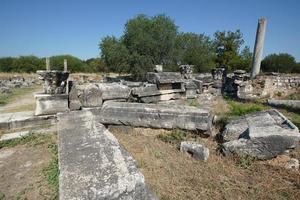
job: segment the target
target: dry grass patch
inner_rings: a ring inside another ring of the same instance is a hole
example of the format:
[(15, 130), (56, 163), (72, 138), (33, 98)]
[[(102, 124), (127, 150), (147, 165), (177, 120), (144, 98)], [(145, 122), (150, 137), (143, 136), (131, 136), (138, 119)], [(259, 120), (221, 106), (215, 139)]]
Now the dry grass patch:
[(165, 143), (157, 135), (170, 134), (171, 131), (135, 128), (130, 133), (124, 134), (121, 129), (116, 130), (112, 130), (119, 141), (131, 154), (137, 161), (140, 169), (146, 178), (146, 181), (162, 200), (170, 199), (174, 200), (178, 199), (299, 199), (300, 193), (300, 176), (299, 172), (289, 171), (282, 168), (278, 168), (268, 165), (264, 162), (252, 161), (245, 167), (239, 164), (244, 161), (239, 158), (225, 158), (217, 154), (218, 144), (210, 139), (203, 139), (195, 136), (188, 133), (185, 139), (198, 141), (206, 146), (210, 149), (210, 156), (207, 163), (196, 161), (189, 156), (178, 151), (178, 143)]

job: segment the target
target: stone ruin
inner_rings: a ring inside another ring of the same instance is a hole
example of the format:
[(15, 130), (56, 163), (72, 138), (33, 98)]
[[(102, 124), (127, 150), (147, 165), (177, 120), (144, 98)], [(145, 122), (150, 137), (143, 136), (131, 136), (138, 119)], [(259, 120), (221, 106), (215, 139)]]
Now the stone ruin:
[[(191, 65), (180, 65), (180, 73), (174, 72), (164, 72), (162, 65), (156, 65), (154, 71), (147, 73), (145, 82), (136, 82), (120, 78), (113, 78), (107, 77), (100, 81), (89, 81), (87, 77), (77, 81), (68, 81), (69, 73), (65, 62), (65, 71), (50, 70), (50, 61), (47, 60), (46, 70), (37, 72), (44, 83), (44, 94), (35, 94), (36, 104), (35, 118), (30, 121), (44, 120), (55, 118), (57, 121), (60, 175), (59, 180), (60, 200), (70, 199), (158, 199), (148, 186), (134, 159), (118, 142), (114, 135), (108, 131), (106, 126), (117, 125), (152, 128), (181, 129), (192, 131), (206, 137), (212, 137), (213, 122), (215, 118), (211, 108), (203, 107), (186, 106), (176, 102), (191, 99), (197, 99), (208, 94), (218, 96), (225, 94), (229, 94), (243, 100), (264, 98), (274, 96), (278, 91), (285, 94), (299, 90), (300, 77), (296, 76), (276, 74), (264, 75), (259, 75), (259, 62), (261, 58), (257, 57), (251, 75), (241, 69), (227, 75), (225, 67), (213, 69), (211, 73), (193, 74)], [(220, 134), (221, 143), (220, 150), (225, 156), (233, 154), (248, 155), (262, 160), (273, 158), (299, 145), (300, 135), (298, 128), (277, 110), (273, 109), (250, 114), (231, 120)], [(199, 143), (188, 141), (183, 141), (180, 146), (180, 151), (189, 153), (197, 160), (205, 161), (209, 160), (209, 149)], [(21, 119), (11, 120), (15, 117), (7, 114), (5, 123), (0, 122), (0, 126), (9, 127), (24, 124)], [(261, 45), (256, 45), (255, 51), (260, 51), (254, 55), (261, 55)], [(258, 37), (256, 41), (261, 42), (264, 37)]]

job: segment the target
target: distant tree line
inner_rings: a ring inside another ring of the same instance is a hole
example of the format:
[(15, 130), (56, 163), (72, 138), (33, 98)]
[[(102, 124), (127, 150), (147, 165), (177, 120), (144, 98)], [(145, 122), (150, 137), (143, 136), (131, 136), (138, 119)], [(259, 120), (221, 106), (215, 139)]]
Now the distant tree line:
[[(137, 76), (141, 76), (146, 72), (152, 70), (154, 65), (159, 64), (164, 65), (164, 69), (168, 71), (178, 71), (178, 64), (190, 64), (195, 66), (194, 72), (207, 72), (216, 67), (224, 66), (230, 71), (238, 69), (250, 70), (252, 58), (252, 54), (248, 46), (244, 46), (243, 34), (239, 30), (233, 31), (217, 31), (212, 38), (204, 34), (178, 32), (178, 28), (174, 22), (170, 17), (163, 15), (158, 15), (153, 17), (149, 17), (144, 15), (139, 15), (127, 22), (124, 27), (124, 34), (118, 38), (114, 36), (105, 36), (100, 42), (99, 47), (101, 51), (101, 58), (105, 63), (109, 71), (120, 73), (130, 73)], [(291, 55), (285, 54), (267, 56), (264, 60), (262, 70), (267, 71), (294, 72), (299, 72), (299, 65)]]
[[(124, 27), (124, 32), (122, 36), (118, 38), (114, 36), (105, 36), (100, 42), (99, 47), (101, 52), (99, 58), (92, 58), (85, 61), (70, 55), (59, 55), (50, 57), (51, 65), (52, 69), (63, 70), (63, 60), (68, 59), (68, 70), (72, 72), (106, 72), (129, 73), (139, 77), (143, 76), (147, 72), (153, 70), (154, 65), (159, 64), (164, 65), (164, 71), (179, 71), (179, 64), (187, 64), (194, 65), (194, 72), (209, 72), (212, 68), (219, 67), (225, 67), (230, 71), (241, 69), (250, 71), (252, 58), (252, 54), (249, 47), (244, 45), (243, 35), (240, 30), (232, 31), (218, 31), (214, 33), (213, 38), (203, 34), (180, 32), (174, 22), (170, 17), (163, 15), (159, 15), (151, 17), (143, 15), (139, 15), (129, 20), (128, 20)], [(36, 70), (45, 69), (45, 58), (40, 58), (33, 56), (7, 57), (0, 58), (0, 72), (35, 72)], [(266, 56), (262, 62), (262, 71), (267, 72), (296, 73), (300, 73), (300, 63), (297, 63), (294, 57), (286, 53), (274, 54)]]
[[(51, 69), (56, 70), (63, 70), (64, 59), (67, 59), (68, 65), (68, 70), (72, 72), (102, 72), (106, 71), (106, 66), (104, 62), (102, 62), (101, 58), (92, 58), (85, 61), (73, 56), (69, 55), (58, 55), (50, 57)], [(38, 70), (45, 70), (45, 58), (41, 58), (31, 55), (30, 56), (8, 57), (4, 57), (0, 58), (0, 71), (3, 72), (27, 72), (25, 73), (35, 72)]]

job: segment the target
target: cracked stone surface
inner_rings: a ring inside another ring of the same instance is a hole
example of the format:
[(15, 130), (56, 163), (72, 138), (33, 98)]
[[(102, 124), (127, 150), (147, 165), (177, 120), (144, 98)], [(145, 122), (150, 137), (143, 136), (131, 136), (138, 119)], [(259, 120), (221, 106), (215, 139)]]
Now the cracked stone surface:
[(68, 114), (58, 114), (59, 144), (59, 165), (60, 169), (59, 186), (60, 200), (79, 199), (105, 199), (109, 200), (116, 199), (135, 199), (139, 200), (156, 199), (158, 198), (150, 191), (145, 182), (144, 177), (138, 169), (135, 161), (123, 147), (121, 147), (116, 138), (100, 123), (96, 119), (91, 111), (78, 111)]

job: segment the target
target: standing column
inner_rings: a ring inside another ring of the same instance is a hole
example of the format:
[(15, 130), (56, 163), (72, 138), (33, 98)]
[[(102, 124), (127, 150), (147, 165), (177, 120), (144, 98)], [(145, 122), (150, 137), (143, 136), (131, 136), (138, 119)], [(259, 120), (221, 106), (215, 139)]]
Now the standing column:
[(46, 70), (49, 71), (50, 71), (50, 58), (48, 56), (46, 59)]
[(67, 72), (67, 59), (64, 59), (64, 72)]
[(260, 70), (261, 63), (263, 50), (265, 35), (267, 20), (264, 18), (262, 18), (258, 20), (258, 25), (257, 30), (255, 43), (253, 55), (252, 68), (251, 77), (252, 79), (256, 77), (259, 74)]

